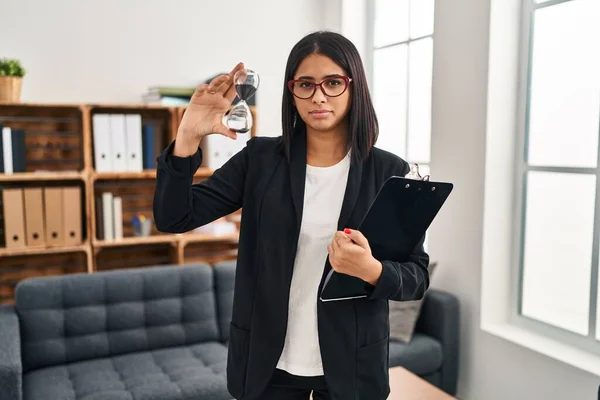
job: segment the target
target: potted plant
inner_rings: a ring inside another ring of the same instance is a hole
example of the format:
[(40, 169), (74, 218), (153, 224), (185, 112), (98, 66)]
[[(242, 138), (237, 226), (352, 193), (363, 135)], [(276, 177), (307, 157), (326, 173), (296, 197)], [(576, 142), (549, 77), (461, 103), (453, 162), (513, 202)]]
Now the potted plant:
[(22, 81), (23, 77), (25, 74), (25, 70), (22, 66), (19, 60), (4, 58), (0, 60), (0, 102), (19, 102), (21, 93)]

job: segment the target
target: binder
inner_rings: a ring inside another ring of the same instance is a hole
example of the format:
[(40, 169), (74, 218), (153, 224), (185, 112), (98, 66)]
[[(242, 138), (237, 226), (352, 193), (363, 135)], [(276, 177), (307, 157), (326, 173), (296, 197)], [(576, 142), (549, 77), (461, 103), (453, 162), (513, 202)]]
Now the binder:
[(94, 114), (92, 118), (93, 126), (93, 138), (94, 160), (94, 165), (96, 172), (109, 172), (113, 171), (112, 160), (112, 151), (109, 118), (109, 114)]
[(64, 244), (63, 214), (62, 187), (49, 187), (44, 189), (44, 210), (46, 226), (46, 244), (52, 246)]
[(142, 139), (142, 119), (140, 114), (127, 114), (125, 117), (125, 131), (127, 155), (128, 171), (133, 172), (142, 172), (143, 168)]
[(23, 189), (4, 189), (2, 192), (3, 200), (6, 248), (18, 248), (25, 247), (25, 223), (24, 212)]
[[(225, 139), (225, 137), (218, 135), (206, 135), (202, 140), (200, 145), (203, 151), (203, 163), (207, 168), (212, 169), (217, 169), (223, 164), (222, 160), (221, 151), (224, 144), (222, 139)], [(216, 136), (221, 136), (221, 138), (216, 138)]]
[(125, 114), (110, 114), (109, 121), (110, 127), (112, 167), (113, 172), (123, 172), (128, 170), (127, 149), (125, 126)]
[(43, 200), (43, 193), (42, 188), (24, 188), (24, 200), (26, 243), (27, 247), (36, 247), (45, 245), (45, 232)]
[(228, 160), (246, 147), (247, 143), (250, 138), (249, 134), (245, 135), (238, 135), (237, 139), (233, 140), (232, 140), (228, 138), (225, 139), (229, 139), (229, 144), (228, 142), (229, 149), (227, 150), (229, 150), (226, 156), (226, 160), (224, 161), (228, 161)]
[(62, 192), (63, 218), (63, 236), (65, 245), (79, 245), (82, 241), (82, 235), (81, 230), (82, 225), (81, 194), (81, 188), (74, 186), (72, 187), (63, 187)]
[(10, 127), (2, 127), (2, 135), (3, 161), (3, 165), (4, 173), (8, 175), (13, 173), (13, 156), (12, 152), (13, 148), (12, 143), (12, 131)]
[(26, 154), (25, 135), (25, 131), (21, 129), (12, 129), (11, 137), (12, 145), (12, 150), (13, 172), (26, 172)]
[[(403, 262), (407, 260), (425, 233), (447, 199), (453, 188), (453, 184), (448, 182), (430, 182), (429, 177), (421, 178), (417, 171), (417, 179), (407, 174), (407, 177), (393, 176), (387, 179), (375, 198), (357, 229), (367, 238), (373, 256), (379, 260), (390, 260)], [(326, 277), (320, 296), (321, 301), (334, 301), (369, 297), (373, 287), (359, 278), (344, 274), (338, 273), (331, 269)]]
[(150, 124), (144, 124), (142, 129), (143, 165), (143, 169), (156, 169), (156, 160), (155, 137), (155, 129), (154, 125)]

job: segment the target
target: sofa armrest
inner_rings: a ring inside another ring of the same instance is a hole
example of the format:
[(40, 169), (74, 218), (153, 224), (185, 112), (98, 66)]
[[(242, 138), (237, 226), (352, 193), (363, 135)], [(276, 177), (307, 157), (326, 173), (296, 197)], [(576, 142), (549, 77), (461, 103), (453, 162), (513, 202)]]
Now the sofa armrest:
[(0, 393), (2, 393), (2, 399), (11, 400), (22, 400), (22, 370), (19, 321), (14, 306), (10, 305), (0, 306)]
[(440, 371), (441, 375), (441, 388), (451, 395), (456, 395), (458, 377), (459, 363), (460, 315), (459, 302), (457, 297), (447, 292), (431, 288), (427, 292), (423, 302), (421, 312), (415, 330), (419, 332), (435, 338), (441, 343), (443, 355), (443, 363)]

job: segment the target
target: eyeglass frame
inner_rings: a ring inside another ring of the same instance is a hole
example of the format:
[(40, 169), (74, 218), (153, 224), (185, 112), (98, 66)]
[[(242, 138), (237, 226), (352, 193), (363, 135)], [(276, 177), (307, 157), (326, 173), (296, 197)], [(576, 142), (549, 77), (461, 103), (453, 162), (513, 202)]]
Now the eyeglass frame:
[[(352, 78), (344, 75), (340, 75), (338, 76), (333, 76), (325, 79), (318, 83), (316, 83), (306, 79), (293, 79), (287, 82), (287, 86), (293, 96), (303, 100), (310, 99), (314, 96), (318, 87), (321, 91), (326, 97), (338, 97), (342, 95), (348, 88), (351, 82), (353, 81)], [(332, 96), (326, 93), (325, 89), (322, 86), (323, 83), (333, 79), (341, 79), (345, 81), (345, 88), (340, 94)], [(313, 93), (309, 96), (304, 98), (298, 96), (294, 93), (293, 86), (297, 82), (305, 82), (310, 83), (314, 85), (313, 89)]]

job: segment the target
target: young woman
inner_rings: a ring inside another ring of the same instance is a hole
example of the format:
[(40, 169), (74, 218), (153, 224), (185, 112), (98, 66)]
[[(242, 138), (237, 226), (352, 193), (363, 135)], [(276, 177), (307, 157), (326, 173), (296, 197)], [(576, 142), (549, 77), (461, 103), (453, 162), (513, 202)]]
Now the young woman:
[[(192, 184), (193, 175), (202, 162), (201, 139), (210, 134), (221, 134), (236, 140), (237, 135), (222, 125), (221, 118), (235, 97), (232, 76), (245, 66), (240, 62), (232, 71), (198, 87), (184, 116), (175, 140), (159, 156), (154, 212), (157, 228), (164, 232), (185, 232), (208, 223), (242, 208), (242, 214), (227, 367), (228, 389), (235, 398), (246, 400), (307, 400), (311, 392), (315, 400), (384, 399), (388, 396), (388, 300), (403, 301), (421, 299), (429, 285), (428, 266), (429, 258), (423, 249), (423, 238), (409, 260), (377, 260), (372, 256), (368, 241), (356, 228), (385, 180), (392, 175), (406, 175), (410, 168), (402, 158), (374, 147), (378, 133), (378, 126), (361, 59), (354, 45), (340, 34), (317, 31), (305, 37), (292, 48), (286, 67), (282, 106), (282, 135), (278, 137), (255, 137), (249, 140), (247, 146), (201, 184)], [(324, 278), (331, 269), (363, 279), (370, 292), (369, 298), (327, 302), (318, 299)]]

